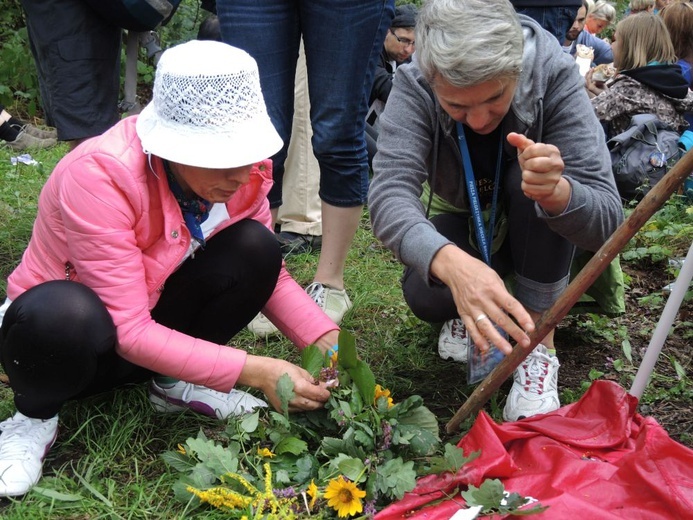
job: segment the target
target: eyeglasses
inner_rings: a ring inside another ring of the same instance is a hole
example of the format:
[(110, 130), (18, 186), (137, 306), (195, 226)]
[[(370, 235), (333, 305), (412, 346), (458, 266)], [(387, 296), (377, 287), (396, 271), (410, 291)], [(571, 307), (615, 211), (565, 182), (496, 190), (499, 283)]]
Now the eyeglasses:
[(402, 38), (397, 35), (392, 28), (390, 30), (391, 33), (398, 42), (406, 47), (413, 46), (415, 46), (415, 41), (407, 38)]

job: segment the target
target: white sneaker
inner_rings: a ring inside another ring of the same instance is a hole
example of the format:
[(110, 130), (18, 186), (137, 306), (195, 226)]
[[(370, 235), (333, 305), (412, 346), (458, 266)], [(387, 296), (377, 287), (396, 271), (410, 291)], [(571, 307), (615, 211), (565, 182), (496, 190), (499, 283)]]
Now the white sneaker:
[(458, 362), (466, 363), (468, 358), (469, 339), (467, 335), (466, 329), (461, 319), (457, 318), (445, 322), (440, 332), (438, 343), (438, 351), (441, 358)]
[(189, 409), (198, 413), (223, 420), (230, 416), (249, 413), (258, 408), (267, 407), (267, 403), (246, 392), (234, 389), (227, 393), (220, 392), (200, 385), (196, 385), (183, 381), (179, 381), (170, 385), (159, 384), (152, 377), (149, 390), (149, 399), (156, 411), (169, 413), (178, 412)]
[(258, 336), (265, 338), (271, 335), (277, 334), (280, 332), (269, 319), (262, 313), (258, 313), (252, 321), (247, 326), (248, 330)]
[(560, 404), (557, 388), (558, 369), (560, 365), (557, 357), (548, 355), (545, 345), (539, 344), (516, 369), (514, 373), (514, 383), (508, 395), (503, 412), (504, 421), (515, 421), (538, 414), (548, 413), (559, 408)]
[(353, 306), (345, 290), (339, 290), (318, 282), (314, 282), (306, 288), (306, 292), (327, 315), (331, 319), (338, 325), (342, 320), (347, 311)]
[(17, 411), (14, 416), (0, 423), (0, 470), (0, 496), (17, 496), (26, 494), (39, 480), (42, 474), (43, 460), (56, 439), (58, 426), (58, 416), (46, 420), (29, 418)]

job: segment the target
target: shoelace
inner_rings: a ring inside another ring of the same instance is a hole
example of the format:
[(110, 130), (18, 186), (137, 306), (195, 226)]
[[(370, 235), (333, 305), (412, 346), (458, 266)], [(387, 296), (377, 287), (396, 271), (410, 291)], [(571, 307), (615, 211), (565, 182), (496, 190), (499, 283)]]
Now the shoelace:
[(316, 304), (322, 308), (324, 307), (325, 293), (325, 287), (320, 282), (314, 282), (306, 288), (306, 292), (316, 303)]
[(453, 319), (451, 327), (451, 334), (453, 338), (466, 339), (466, 330), (463, 323), (461, 319)]
[(548, 363), (536, 355), (530, 354), (525, 363), (521, 364), (525, 375), (525, 382), (524, 389), (529, 392), (539, 396), (543, 394), (543, 383), (548, 373)]
[(43, 422), (39, 427), (30, 419), (19, 419), (11, 418), (0, 424), (0, 428), (3, 432), (2, 442), (0, 444), (0, 458), (7, 459), (24, 459), (29, 458), (28, 455), (45, 448), (42, 444), (45, 439), (41, 439), (42, 435), (48, 428), (49, 422)]

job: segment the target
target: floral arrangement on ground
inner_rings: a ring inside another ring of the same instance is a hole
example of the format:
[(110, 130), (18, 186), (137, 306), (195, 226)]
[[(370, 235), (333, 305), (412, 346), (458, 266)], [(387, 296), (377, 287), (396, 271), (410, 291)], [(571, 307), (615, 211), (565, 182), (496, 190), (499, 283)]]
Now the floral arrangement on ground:
[[(331, 389), (331, 397), (322, 410), (289, 415), (287, 406), (293, 395), (293, 381), (285, 374), (278, 382), (277, 392), (282, 401), (283, 413), (265, 407), (243, 416), (230, 418), (220, 439), (210, 440), (202, 432), (162, 456), (164, 460), (182, 474), (174, 486), (175, 497), (195, 508), (207, 504), (227, 512), (229, 518), (278, 520), (347, 518), (373, 519), (377, 512), (415, 487), (417, 478), (429, 474), (456, 471), (478, 456), (478, 452), (465, 456), (462, 450), (451, 444), (442, 444), (438, 432), (438, 421), (419, 396), (411, 396), (396, 404), (390, 392), (378, 385), (368, 365), (358, 357), (354, 338), (343, 330), (340, 334), (338, 353), (324, 354), (314, 345), (305, 348), (302, 353), (302, 366)], [(488, 480), (478, 488), (470, 485), (462, 494), (467, 506), (483, 514), (516, 513), (531, 500), (514, 493), (507, 494), (499, 480)], [(532, 508), (523, 508), (522, 514), (543, 511), (542, 507), (535, 503)]]

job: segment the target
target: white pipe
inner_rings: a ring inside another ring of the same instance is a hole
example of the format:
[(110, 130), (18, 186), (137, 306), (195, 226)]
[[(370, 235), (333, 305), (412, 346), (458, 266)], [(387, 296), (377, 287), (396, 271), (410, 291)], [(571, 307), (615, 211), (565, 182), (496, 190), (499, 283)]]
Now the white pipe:
[(693, 278), (693, 243), (692, 243), (663, 311), (644, 356), (629, 393), (640, 400), (661, 351), (664, 342), (677, 315), (690, 283)]

